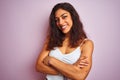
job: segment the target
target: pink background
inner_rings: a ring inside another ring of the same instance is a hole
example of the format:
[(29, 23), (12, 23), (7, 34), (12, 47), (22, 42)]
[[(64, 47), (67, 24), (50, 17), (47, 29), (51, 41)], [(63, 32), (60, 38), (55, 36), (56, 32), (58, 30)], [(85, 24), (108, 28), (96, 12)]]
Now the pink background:
[(59, 2), (63, 2), (67, 1), (69, 2), (75, 7), (79, 14), (84, 25), (85, 29), (88, 34), (89, 38), (93, 40), (94, 42), (95, 47), (93, 55), (93, 65), (90, 73), (88, 77), (87, 76), (87, 80), (119, 80), (120, 78), (120, 57), (120, 35), (120, 31), (119, 33), (120, 27), (120, 1), (118, 0), (60, 0), (42, 0), (44, 1), (36, 0), (0, 0), (0, 80), (42, 80), (44, 76), (43, 77), (41, 73), (35, 71), (35, 66), (36, 60), (42, 47), (47, 31), (48, 23), (48, 18), (51, 10), (54, 5)]

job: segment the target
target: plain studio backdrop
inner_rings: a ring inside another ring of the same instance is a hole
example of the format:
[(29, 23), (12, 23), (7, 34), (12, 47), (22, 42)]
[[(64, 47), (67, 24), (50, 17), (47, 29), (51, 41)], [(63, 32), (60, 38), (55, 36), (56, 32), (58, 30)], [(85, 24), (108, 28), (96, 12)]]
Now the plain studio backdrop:
[(48, 25), (48, 19), (51, 11), (54, 5), (60, 2), (68, 2), (72, 4), (80, 15), (80, 18), (83, 23), (85, 31), (87, 32), (89, 38), (93, 40), (94, 42), (95, 47), (93, 55), (93, 65), (88, 77), (87, 76), (87, 80), (119, 80), (120, 78), (120, 57), (120, 31), (119, 33), (120, 27), (120, 0), (42, 0), (0, 0), (0, 80), (43, 80), (44, 76), (44, 75), (38, 72), (36, 72), (35, 68), (35, 64), (40, 51), (41, 51), (44, 40), (46, 36)]

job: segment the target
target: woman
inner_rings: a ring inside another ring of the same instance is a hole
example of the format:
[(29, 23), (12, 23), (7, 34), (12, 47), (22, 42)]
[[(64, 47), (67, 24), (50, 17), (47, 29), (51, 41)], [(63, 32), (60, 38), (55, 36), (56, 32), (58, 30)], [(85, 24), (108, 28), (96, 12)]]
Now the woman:
[(79, 16), (75, 9), (74, 8), (70, 3), (59, 3), (55, 5), (50, 15), (50, 20), (49, 25), (50, 23), (50, 29), (48, 37), (47, 37), (43, 48), (38, 58), (36, 66), (37, 71), (47, 74), (46, 77), (47, 80), (85, 80), (85, 79), (90, 71), (92, 64), (92, 60), (93, 46), (93, 42), (87, 38), (87, 37), (83, 29), (83, 26), (79, 18)]

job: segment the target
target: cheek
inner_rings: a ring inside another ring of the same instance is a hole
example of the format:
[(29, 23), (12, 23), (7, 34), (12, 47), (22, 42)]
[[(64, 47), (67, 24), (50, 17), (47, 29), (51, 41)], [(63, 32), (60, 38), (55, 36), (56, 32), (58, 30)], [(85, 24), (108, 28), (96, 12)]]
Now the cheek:
[(71, 26), (73, 26), (73, 22), (71, 22)]
[(70, 19), (69, 23), (72, 28), (73, 25), (73, 21), (71, 20)]
[(71, 17), (71, 25), (73, 25), (73, 21)]
[(73, 22), (71, 17), (69, 17), (68, 20), (69, 25), (72, 26), (73, 24)]

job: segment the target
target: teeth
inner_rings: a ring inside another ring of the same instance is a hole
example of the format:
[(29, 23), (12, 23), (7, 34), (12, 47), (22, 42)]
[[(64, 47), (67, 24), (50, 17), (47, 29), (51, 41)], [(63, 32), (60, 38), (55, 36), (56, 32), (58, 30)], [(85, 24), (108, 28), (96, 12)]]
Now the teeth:
[(62, 26), (62, 29), (65, 29), (66, 27), (67, 26)]

